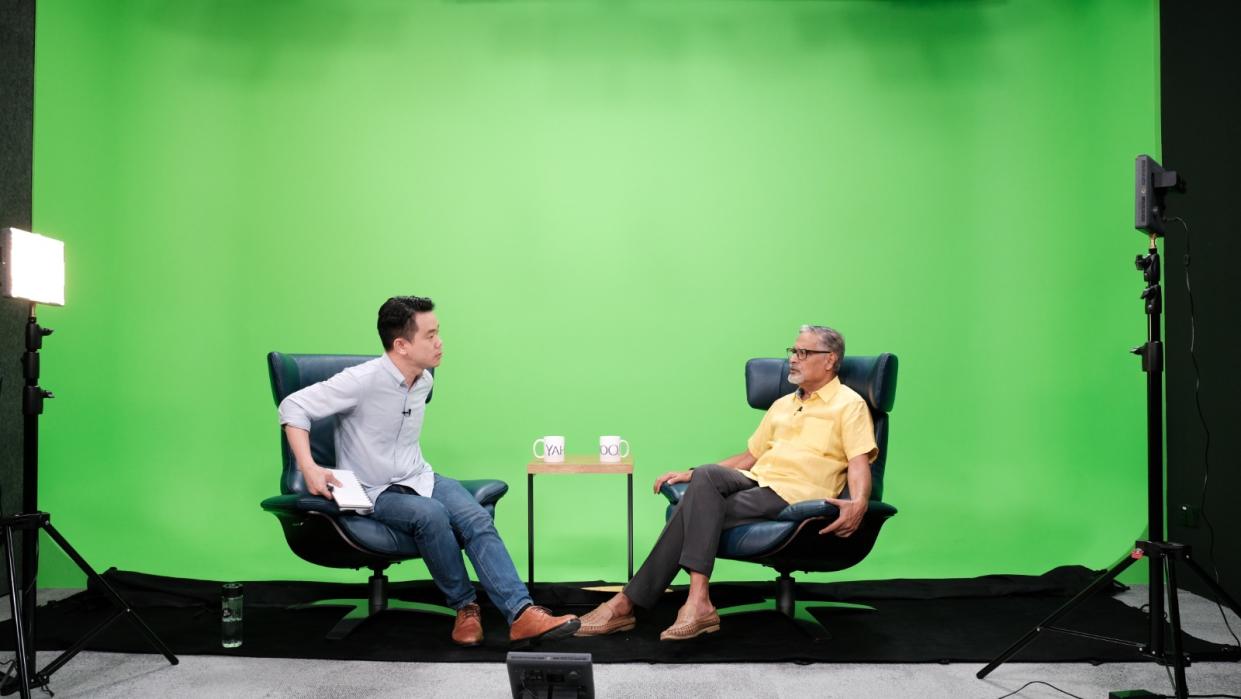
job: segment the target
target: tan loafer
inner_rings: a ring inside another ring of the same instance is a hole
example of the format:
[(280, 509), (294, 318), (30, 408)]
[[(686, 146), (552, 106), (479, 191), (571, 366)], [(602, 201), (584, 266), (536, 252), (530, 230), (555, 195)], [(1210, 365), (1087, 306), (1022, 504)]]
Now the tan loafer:
[(600, 605), (586, 615), (580, 617), (581, 625), (575, 635), (581, 637), (605, 635), (618, 632), (634, 630), (636, 623), (635, 615), (617, 615), (609, 605), (605, 603)]
[(704, 634), (720, 631), (720, 616), (714, 611), (707, 615), (697, 618), (683, 619), (679, 617), (674, 624), (660, 634), (660, 641), (670, 640), (675, 641), (688, 640)]

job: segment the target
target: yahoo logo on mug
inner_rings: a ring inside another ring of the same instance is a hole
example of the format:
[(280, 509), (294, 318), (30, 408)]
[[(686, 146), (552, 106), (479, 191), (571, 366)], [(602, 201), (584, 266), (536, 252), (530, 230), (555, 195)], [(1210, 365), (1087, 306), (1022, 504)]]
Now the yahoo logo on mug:
[(618, 436), (601, 436), (599, 440), (599, 447), (600, 461), (612, 463), (618, 462), (623, 458), (629, 456), (629, 443), (625, 440)]
[[(546, 436), (535, 441), (532, 448), (534, 456), (548, 463), (556, 463), (563, 462), (565, 457), (565, 440), (564, 436)], [(539, 453), (540, 444), (543, 444), (543, 454)]]

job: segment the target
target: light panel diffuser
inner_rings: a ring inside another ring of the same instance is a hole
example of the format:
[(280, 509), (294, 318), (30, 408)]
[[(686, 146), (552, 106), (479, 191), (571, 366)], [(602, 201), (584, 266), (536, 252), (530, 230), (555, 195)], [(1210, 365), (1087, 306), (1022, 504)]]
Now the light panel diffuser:
[(3, 295), (23, 299), (47, 305), (65, 305), (65, 287), (64, 242), (15, 228), (4, 228), (1, 243), (3, 258)]

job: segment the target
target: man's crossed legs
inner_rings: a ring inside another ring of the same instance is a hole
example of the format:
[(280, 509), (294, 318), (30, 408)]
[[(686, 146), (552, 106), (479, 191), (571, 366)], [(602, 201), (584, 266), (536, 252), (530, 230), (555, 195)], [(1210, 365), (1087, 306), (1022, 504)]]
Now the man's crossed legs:
[(684, 494), (648, 557), (624, 590), (582, 618), (578, 636), (601, 635), (634, 628), (634, 607), (651, 608), (680, 569), (684, 568), (690, 574), (690, 587), (686, 603), (679, 610), (676, 622), (661, 634), (661, 640), (681, 640), (719, 630), (719, 618), (710, 600), (708, 584), (712, 572), (721, 531), (749, 522), (772, 518), (788, 504), (783, 498), (735, 469), (713, 464), (696, 468)]
[(469, 558), (487, 595), (510, 623), (510, 641), (519, 643), (540, 639), (547, 640), (569, 636), (578, 629), (579, 621), (574, 615), (554, 616), (545, 608), (533, 605), (528, 589), (520, 579), (514, 564), (488, 513), (458, 481), (435, 473), (432, 495), (425, 498), (406, 486), (391, 486), (376, 498), (373, 517), (396, 530), (407, 533), (415, 539), (420, 554), (437, 586), (445, 595), (448, 605), (458, 611), (451, 639), (460, 645), (471, 646), (482, 644), (483, 635), (475, 591), (464, 565), (462, 549)]

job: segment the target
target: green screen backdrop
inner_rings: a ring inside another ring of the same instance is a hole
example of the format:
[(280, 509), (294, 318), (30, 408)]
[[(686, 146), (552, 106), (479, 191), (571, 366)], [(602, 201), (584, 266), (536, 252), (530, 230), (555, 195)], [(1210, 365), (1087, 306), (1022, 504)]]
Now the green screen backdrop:
[[(955, 2), (642, 2), (166, 1), (80, 2), (40, 2), (38, 15), (34, 217), (37, 230), (67, 241), (68, 305), (40, 313), (50, 328), (41, 382), (57, 394), (42, 422), (41, 505), (94, 565), (195, 578), (363, 580), (364, 574), (317, 568), (294, 557), (259, 500), (278, 493), (278, 427), (264, 363), (267, 351), (378, 353), (374, 314), (386, 296), (412, 293), (435, 298), (446, 349), (422, 439), (435, 469), (456, 478), (504, 478), (512, 487), (496, 518), (520, 571), (526, 572), (525, 467), (535, 437), (564, 433), (571, 451), (593, 451), (601, 434), (622, 434), (635, 454), (636, 559), (640, 562), (661, 529), (665, 502), (649, 490), (656, 476), (739, 453), (761, 416), (744, 403), (743, 362), (781, 354), (804, 322), (842, 329), (851, 354), (897, 353), (901, 364), (885, 495), (900, 511), (867, 561), (838, 576), (853, 579), (1035, 573), (1069, 562), (1105, 568), (1145, 529), (1145, 392), (1139, 361), (1127, 353), (1146, 333), (1133, 257), (1145, 247), (1131, 225), (1133, 156), (1158, 150), (1157, 20), (1154, 0)], [(618, 476), (541, 477), (537, 518), (541, 580), (621, 579), (624, 575), (625, 482)], [(68, 562), (44, 546), (43, 586), (81, 584)], [(716, 579), (768, 579), (769, 570), (723, 562)], [(425, 566), (415, 561), (393, 569), (394, 580), (425, 578)]]

